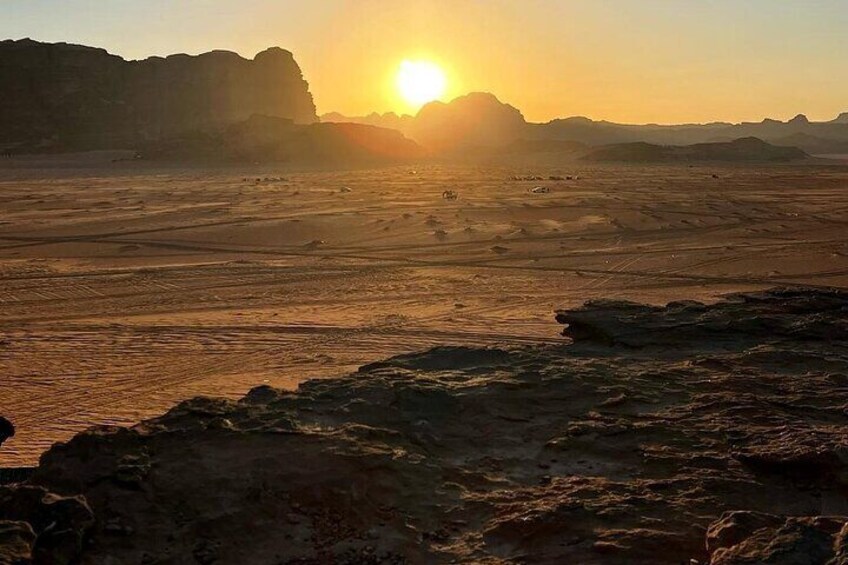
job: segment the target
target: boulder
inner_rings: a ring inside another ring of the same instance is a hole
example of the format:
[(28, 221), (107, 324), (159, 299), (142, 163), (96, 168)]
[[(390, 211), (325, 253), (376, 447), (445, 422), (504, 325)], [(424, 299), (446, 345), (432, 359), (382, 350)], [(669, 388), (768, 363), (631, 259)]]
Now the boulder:
[(32, 563), (33, 550), (36, 537), (30, 525), (26, 522), (14, 521), (0, 520), (0, 565), (23, 565)]
[(78, 496), (62, 496), (54, 494), (41, 487), (26, 485), (0, 486), (0, 523), (17, 524), (15, 536), (4, 538), (0, 534), (0, 555), (9, 548), (19, 547), (21, 538), (25, 540), (35, 563), (44, 563), (54, 565), (75, 564), (83, 549), (83, 543), (89, 530), (94, 525), (94, 516), (84, 499)]
[(710, 565), (823, 565), (827, 564), (840, 565), (846, 563), (847, 557), (845, 538), (848, 527), (848, 517), (841, 516), (783, 517), (763, 513), (738, 511), (723, 514), (719, 520), (710, 526), (707, 535), (707, 547), (711, 554)]
[(10, 421), (4, 417), (0, 416), (0, 447), (3, 443), (3, 442), (9, 439), (15, 435), (15, 428), (11, 421)]

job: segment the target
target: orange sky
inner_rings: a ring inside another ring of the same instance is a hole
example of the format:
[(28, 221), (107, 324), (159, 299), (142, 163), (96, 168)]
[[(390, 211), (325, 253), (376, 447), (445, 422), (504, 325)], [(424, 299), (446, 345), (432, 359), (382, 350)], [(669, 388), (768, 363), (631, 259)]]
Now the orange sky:
[(177, 52), (197, 53), (217, 48), (233, 50), (250, 57), (267, 46), (278, 45), (293, 51), (311, 86), (319, 112), (337, 111), (351, 115), (380, 111), (412, 111), (397, 95), (393, 77), (402, 59), (431, 59), (444, 67), (450, 81), (445, 99), (474, 90), (490, 91), (522, 110), (528, 119), (539, 122), (572, 114), (630, 123), (759, 120), (766, 116), (785, 119), (804, 112), (813, 120), (831, 119), (848, 108), (848, 2), (837, 0), (245, 0), (111, 0), (4, 0), (0, 36), (92, 44), (129, 58)]

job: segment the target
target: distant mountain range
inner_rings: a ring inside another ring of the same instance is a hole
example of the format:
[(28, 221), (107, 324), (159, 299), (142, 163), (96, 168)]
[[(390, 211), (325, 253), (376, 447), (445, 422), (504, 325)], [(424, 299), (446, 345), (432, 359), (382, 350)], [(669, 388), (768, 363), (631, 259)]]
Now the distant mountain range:
[[(489, 93), (472, 93), (450, 101), (427, 103), (415, 116), (388, 114), (349, 118), (335, 113), (317, 117), (311, 92), (291, 52), (273, 46), (249, 60), (228, 51), (214, 51), (195, 56), (175, 55), (128, 61), (97, 48), (61, 43), (43, 43), (25, 39), (0, 41), (0, 153), (54, 152), (96, 149), (134, 149), (151, 158), (306, 161), (310, 162), (393, 161), (427, 156), (538, 159), (583, 158), (597, 160), (625, 160), (746, 159), (783, 160), (804, 154), (776, 150), (770, 146), (796, 147), (809, 154), (848, 153), (848, 111), (830, 122), (811, 122), (802, 114), (786, 122), (774, 120), (741, 124), (627, 125), (575, 117), (540, 123), (528, 123), (520, 111)], [(749, 140), (739, 144), (735, 140), (756, 137), (769, 148)], [(613, 146), (597, 153), (589, 148)], [(687, 150), (669, 148), (694, 145)]]
[(577, 117), (558, 119), (545, 123), (531, 123), (526, 121), (520, 111), (488, 93), (471, 93), (447, 103), (433, 102), (426, 105), (414, 116), (399, 116), (392, 113), (351, 118), (335, 113), (320, 116), (323, 122), (354, 122), (395, 129), (433, 151), (462, 151), (477, 147), (504, 147), (519, 141), (569, 141), (594, 146), (640, 142), (659, 145), (688, 145), (702, 143), (729, 142), (740, 138), (755, 137), (775, 145), (797, 147), (811, 154), (848, 153), (848, 112), (829, 122), (811, 122), (801, 114), (786, 122), (769, 119), (760, 122), (665, 125), (628, 125)]

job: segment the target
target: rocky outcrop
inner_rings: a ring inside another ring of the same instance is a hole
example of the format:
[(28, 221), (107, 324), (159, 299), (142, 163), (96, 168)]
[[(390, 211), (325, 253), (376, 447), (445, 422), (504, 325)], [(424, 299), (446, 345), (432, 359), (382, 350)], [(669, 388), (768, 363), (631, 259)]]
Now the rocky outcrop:
[(639, 348), (652, 346), (666, 348), (673, 346), (709, 348), (734, 347), (750, 347), (759, 343), (782, 340), (802, 342), (826, 342), (833, 338), (838, 342), (848, 334), (848, 316), (846, 312), (846, 292), (838, 289), (811, 290), (792, 288), (778, 288), (773, 290), (727, 295), (724, 300), (710, 306), (694, 301), (676, 301), (661, 307), (616, 300), (593, 300), (579, 308), (557, 312), (557, 321), (565, 326), (562, 334), (576, 341)]
[(597, 148), (584, 155), (582, 159), (590, 161), (646, 162), (715, 161), (734, 162), (783, 162), (806, 159), (808, 155), (803, 151), (795, 147), (785, 147), (772, 145), (757, 138), (750, 137), (737, 139), (731, 142), (703, 143), (685, 146), (661, 146), (642, 142), (612, 145)]
[(10, 421), (4, 417), (0, 416), (0, 446), (2, 446), (3, 442), (9, 439), (15, 435), (15, 430), (14, 426), (11, 421)]
[[(90, 529), (83, 520), (73, 529), (86, 539), (80, 563), (552, 563), (613, 564), (700, 563), (825, 563), (844, 554), (848, 482), (848, 331), (848, 294), (834, 290), (782, 290), (732, 295), (714, 305), (683, 301), (659, 307), (604, 301), (559, 314), (572, 343), (514, 349), (445, 347), (371, 364), (346, 377), (305, 382), (295, 393), (259, 386), (238, 402), (209, 398), (187, 400), (163, 416), (129, 428), (97, 427), (47, 451), (29, 483), (63, 495), (83, 494), (96, 518)], [(41, 527), (22, 514), (7, 519), (30, 524), (37, 535)]]
[(774, 145), (789, 147), (796, 147), (811, 155), (848, 154), (848, 139), (842, 140), (827, 139), (803, 133), (797, 133), (788, 136), (771, 140)]
[(25, 522), (9, 521), (0, 520), (0, 565), (19, 565), (32, 562), (33, 552), (33, 548), (36, 537), (29, 524)]
[(501, 147), (521, 138), (526, 123), (520, 111), (512, 106), (501, 102), (494, 95), (487, 93), (473, 93), (453, 99), (450, 103), (432, 102), (421, 108), (410, 128), (411, 137), (429, 149), (438, 152), (446, 152), (491, 147)]
[(66, 497), (48, 493), (44, 488), (32, 486), (0, 487), (0, 564), (39, 563), (60, 565), (76, 563), (83, 550), (83, 544), (94, 520), (91, 510), (81, 497)]
[(279, 48), (270, 48), (249, 61), (232, 52), (216, 51), (196, 56), (174, 55), (129, 62), (102, 49), (62, 43), (49, 44), (26, 40), (0, 42), (0, 146), (19, 151), (39, 149), (134, 148), (140, 143), (190, 132), (212, 130), (245, 120), (255, 113), (285, 118), (300, 123), (311, 123), (317, 120), (311, 94), (291, 53)]
[(489, 93), (475, 92), (456, 98), (449, 102), (434, 101), (423, 106), (415, 116), (398, 116), (394, 113), (376, 114), (360, 117), (346, 117), (337, 113), (324, 114), (321, 120), (330, 123), (354, 123), (396, 129), (431, 152), (442, 155), (461, 152), (464, 156), (470, 152), (497, 149), (503, 151), (510, 144), (522, 139), (526, 132), (527, 123), (519, 110)]
[(422, 148), (395, 130), (350, 123), (318, 123), (307, 125), (296, 124), (289, 120), (254, 114), (250, 119), (230, 126), (218, 133), (198, 133), (173, 138), (142, 146), (138, 156), (153, 160), (184, 161), (222, 163), (262, 162), (333, 165), (381, 164), (415, 159), (425, 155)]
[(848, 563), (848, 516), (792, 517), (788, 518), (762, 513), (741, 511), (726, 513), (708, 529), (706, 546), (712, 555), (710, 565), (790, 564), (795, 565), (840, 565)]

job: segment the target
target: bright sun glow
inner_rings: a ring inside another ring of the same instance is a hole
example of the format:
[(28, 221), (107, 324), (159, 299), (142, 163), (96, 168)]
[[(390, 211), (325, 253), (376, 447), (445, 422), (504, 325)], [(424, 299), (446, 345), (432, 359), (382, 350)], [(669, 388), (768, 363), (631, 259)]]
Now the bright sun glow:
[(446, 78), (444, 73), (438, 65), (427, 61), (414, 61), (404, 60), (401, 64), (397, 76), (397, 86), (402, 97), (411, 105), (420, 106), (426, 103), (440, 98), (444, 93), (446, 86)]

